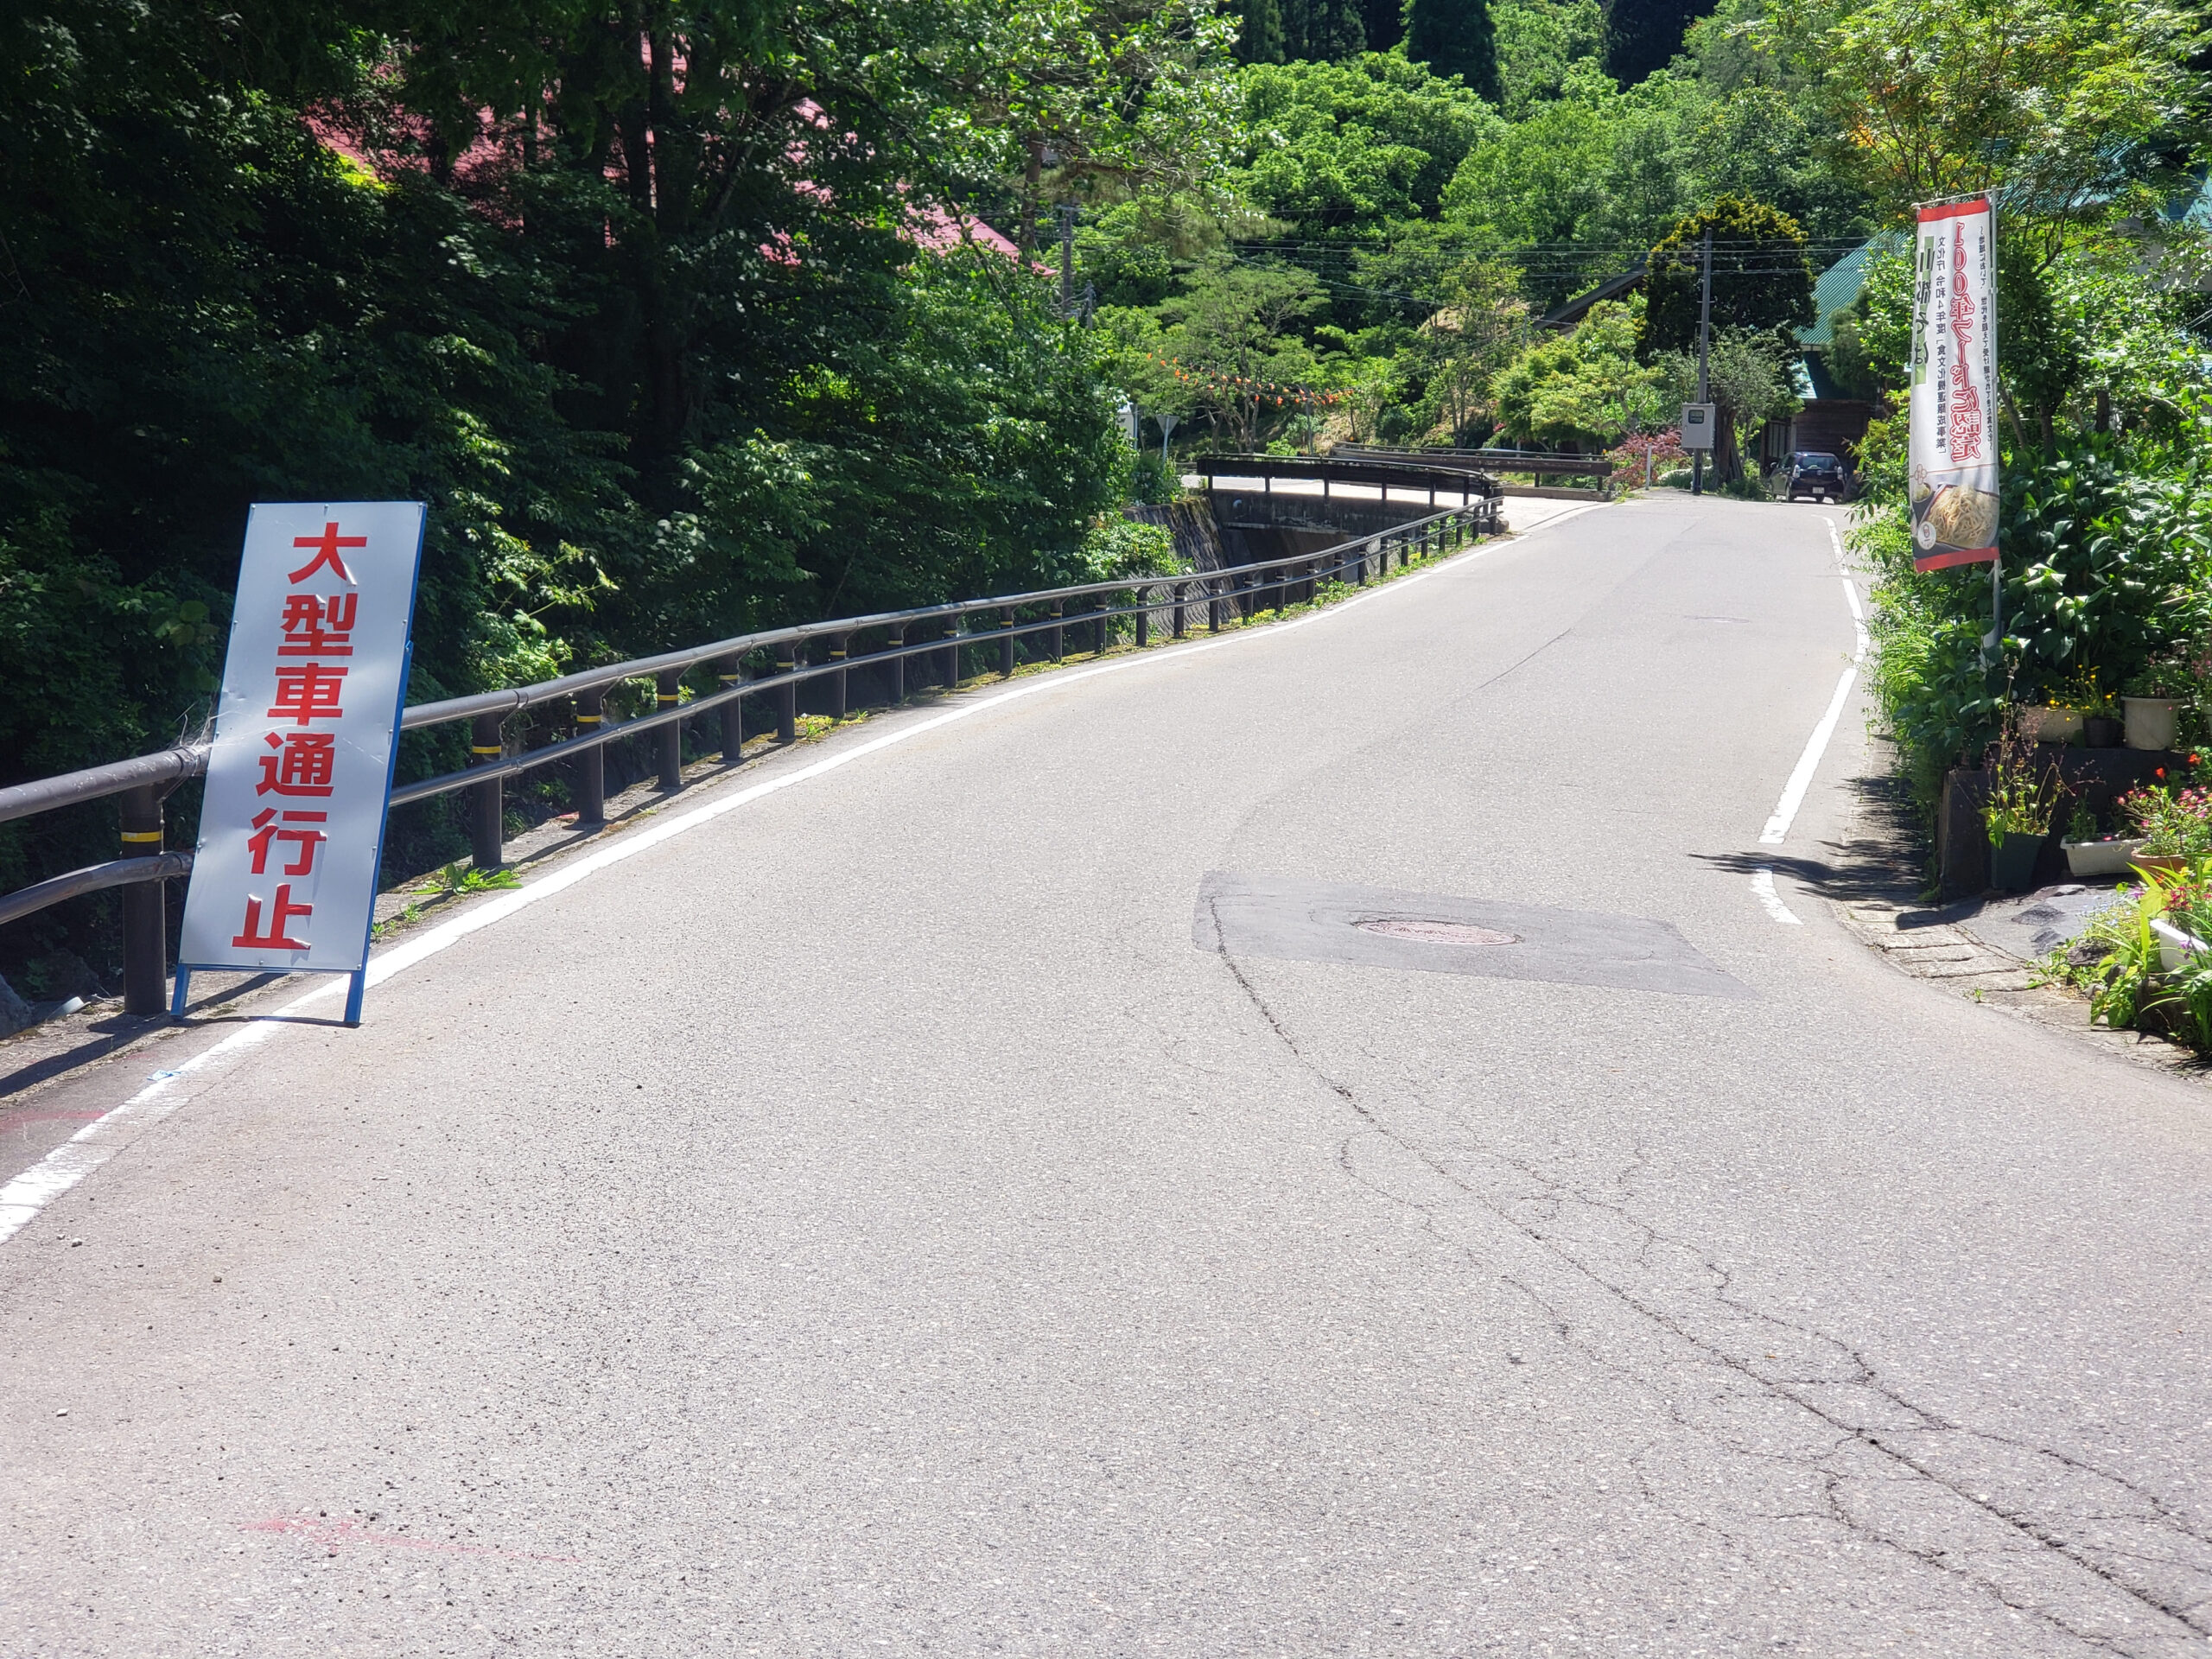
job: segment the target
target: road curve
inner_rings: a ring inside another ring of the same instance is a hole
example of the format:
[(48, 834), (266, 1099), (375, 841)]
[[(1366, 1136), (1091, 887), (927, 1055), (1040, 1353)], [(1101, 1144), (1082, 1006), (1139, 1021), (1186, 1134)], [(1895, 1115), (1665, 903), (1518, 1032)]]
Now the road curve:
[[(2204, 1094), (1901, 976), (1857, 947), (1799, 878), (1846, 825), (1864, 743), (1847, 706), (1781, 845), (1759, 840), (1855, 649), (1826, 514), (1667, 495), (1578, 513), (1313, 619), (891, 714), (700, 796), (786, 780), (520, 906), (378, 985), (358, 1033), (305, 1015), (194, 1070), (173, 1103), (0, 1249), (0, 1652), (42, 1655), (1469, 1654), (2160, 1655), (2201, 1651), (2212, 1626)], [(142, 1084), (143, 1055), (47, 1094), (54, 1111), (102, 1111)], [(170, 1039), (168, 1068), (235, 1024)]]

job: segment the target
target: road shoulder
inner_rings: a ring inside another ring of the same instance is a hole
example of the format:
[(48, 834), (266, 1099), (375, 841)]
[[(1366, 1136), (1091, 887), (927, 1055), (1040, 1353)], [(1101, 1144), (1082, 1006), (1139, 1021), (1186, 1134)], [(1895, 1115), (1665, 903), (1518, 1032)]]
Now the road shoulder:
[(2069, 883), (1996, 905), (1977, 899), (1937, 906), (1922, 900), (1919, 847), (1900, 780), (1883, 772), (1889, 747), (1878, 740), (1866, 749), (1868, 775), (1851, 780), (1855, 802), (1832, 879), (1822, 893), (1836, 919), (1863, 944), (1902, 974), (2013, 1018), (2050, 1029), (2125, 1064), (2145, 1067), (2212, 1090), (2212, 1064), (2158, 1035), (2092, 1025), (2086, 996), (2045, 976), (2037, 960), (2018, 949), (2021, 910), (2081, 908), (2082, 887)]

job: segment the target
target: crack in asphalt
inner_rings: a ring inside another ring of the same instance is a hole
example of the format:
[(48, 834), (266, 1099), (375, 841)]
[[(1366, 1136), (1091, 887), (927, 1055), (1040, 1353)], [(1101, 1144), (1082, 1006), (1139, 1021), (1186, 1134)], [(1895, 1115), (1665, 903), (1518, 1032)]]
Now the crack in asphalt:
[[(1738, 1455), (1772, 1459), (1821, 1477), (1824, 1519), (1852, 1534), (1968, 1584), (2003, 1605), (2095, 1649), (2126, 1652), (2113, 1637), (2079, 1627), (2050, 1608), (2021, 1599), (1986, 1573), (1954, 1557), (1961, 1552), (1909, 1542), (1847, 1508), (1849, 1474), (1830, 1465), (1845, 1451), (1862, 1446), (2145, 1608), (2196, 1636), (2212, 1633), (2201, 1611), (2212, 1598), (2179, 1603), (2121, 1575), (2032, 1513), (2001, 1504), (1885, 1437), (1904, 1433), (1952, 1435), (2029, 1454), (2126, 1493), (2148, 1512), (2113, 1517), (2205, 1544), (2212, 1541), (2158, 1495), (2078, 1457), (2005, 1435), (1967, 1427), (1917, 1404), (1885, 1381), (1863, 1353), (1834, 1336), (1756, 1306), (1736, 1294), (1732, 1273), (1688, 1240), (1669, 1235), (1625, 1210), (1629, 1182), (1643, 1171), (1648, 1154), (1641, 1145), (1611, 1184), (1624, 1195), (1619, 1200), (1599, 1199), (1485, 1144), (1479, 1154), (1536, 1185), (1554, 1221), (1567, 1202), (1607, 1213), (1639, 1235), (1637, 1264), (1656, 1274), (1649, 1254), (1662, 1245), (1680, 1250), (1705, 1274), (1705, 1296), (1738, 1316), (1818, 1345), (1847, 1362), (1849, 1376), (1773, 1377), (1628, 1287), (1609, 1278), (1568, 1245), (1510, 1212), (1529, 1199), (1496, 1200), (1426, 1147), (1399, 1131), (1309, 1055), (1236, 959), (1219, 947), (1216, 953), (1267, 1027), (1298, 1065), (1358, 1117), (1372, 1134), (1402, 1152), (1572, 1273), (1766, 1396), (1794, 1406), (1837, 1433), (1835, 1443), (1818, 1458), (1759, 1451), (1686, 1416), (1665, 1385), (1598, 1351), (1542, 1291), (1439, 1227), (1430, 1205), (1380, 1185), (1357, 1170), (1352, 1137), (1340, 1143), (1336, 1161), (1349, 1179), (1377, 1197), (1418, 1214), (1430, 1236), (1490, 1267), (1543, 1312), (1564, 1341), (1592, 1362), (1649, 1395), (1681, 1431), (1726, 1444)], [(1890, 1431), (1853, 1421), (1800, 1390), (1834, 1387), (1861, 1389), (1909, 1417), (1914, 1427)], [(1744, 1543), (1708, 1521), (1686, 1515), (1657, 1497), (1640, 1464), (1633, 1461), (1638, 1484), (1658, 1511)], [(2114, 1545), (2103, 1553), (2133, 1560), (2152, 1559)]]

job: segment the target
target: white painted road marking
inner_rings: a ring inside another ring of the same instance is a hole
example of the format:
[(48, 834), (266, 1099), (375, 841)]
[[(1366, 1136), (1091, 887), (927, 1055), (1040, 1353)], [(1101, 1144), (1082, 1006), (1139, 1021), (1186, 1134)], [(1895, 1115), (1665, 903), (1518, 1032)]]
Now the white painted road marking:
[[(620, 841), (548, 873), (371, 958), (365, 979), (372, 988), (459, 941), (603, 870), (760, 798), (825, 775), (876, 753), (1012, 702), (1100, 677), (1212, 650), (1271, 639), (1337, 616), (1484, 556), (1491, 549), (1478, 550), (1291, 621), (1087, 668), (1045, 675), (970, 702), (624, 836)], [(194, 1096), (175, 1085), (286, 1029), (285, 1021), (346, 990), (347, 980), (334, 978), (245, 1026), (170, 1071), (154, 1073), (138, 1093), (80, 1130), (0, 1189), (0, 1243), (19, 1232), (46, 1206)], [(1544, 521), (1528, 535), (1596, 509), (1595, 503)]]
[(1777, 893), (1771, 868), (1761, 867), (1751, 878), (1751, 889), (1762, 906), (1774, 920), (1785, 925), (1802, 925), (1802, 920), (1787, 906)]
[[(1841, 575), (1846, 595), (1854, 622), (1855, 650), (1826, 713), (1815, 729), (1758, 840), (1762, 845), (1781, 845), (1800, 807), (1855, 683), (1858, 670), (1869, 644), (1860, 599), (1847, 573)], [(1844, 553), (1834, 519), (1826, 519), (1832, 544), (1840, 563)]]

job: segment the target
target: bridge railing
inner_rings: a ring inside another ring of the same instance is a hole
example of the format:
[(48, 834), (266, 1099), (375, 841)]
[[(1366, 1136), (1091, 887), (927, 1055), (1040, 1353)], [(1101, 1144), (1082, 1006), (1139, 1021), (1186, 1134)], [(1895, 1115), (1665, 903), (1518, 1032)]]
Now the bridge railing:
[(1361, 445), (1338, 445), (1331, 458), (1408, 464), (1415, 462), (1441, 467), (1460, 466), (1482, 468), (1492, 473), (1526, 473), (1535, 476), (1592, 477), (1600, 480), (1599, 494), (1609, 494), (1613, 463), (1603, 455), (1568, 455), (1505, 449), (1414, 449)]
[[(652, 734), (661, 788), (683, 788), (683, 723), (715, 716), (713, 736), (727, 765), (741, 758), (747, 699), (766, 699), (780, 741), (796, 740), (799, 684), (828, 680), (831, 715), (845, 716), (854, 668), (882, 669), (891, 706), (906, 702), (912, 681), (951, 690), (962, 682), (961, 653), (994, 647), (999, 674), (1015, 673), (1018, 642), (1043, 636), (1046, 656), (1060, 660), (1071, 629), (1104, 652), (1118, 620), (1135, 618), (1135, 645), (1148, 648), (1156, 625), (1183, 639), (1197, 616), (1217, 632), (1230, 617), (1312, 599), (1323, 582), (1361, 584), (1414, 562), (1499, 529), (1497, 498), (1486, 494), (1469, 504), (1305, 556), (1206, 572), (1132, 577), (785, 626), (583, 671), (548, 681), (411, 706), (403, 710), (403, 730), (468, 721), (473, 760), (467, 767), (395, 786), (391, 806), (466, 791), (474, 862), (487, 870), (504, 862), (505, 779), (551, 764), (572, 764), (578, 824), (604, 822), (606, 745)], [(181, 783), (206, 772), (210, 745), (204, 742), (0, 789), (0, 823), (119, 796), (121, 855), (0, 895), (0, 925), (88, 893), (122, 887), (125, 1011), (156, 1014), (166, 1006), (166, 921), (162, 883), (190, 874), (192, 852), (165, 849), (162, 800)], [(510, 754), (502, 724), (516, 712), (565, 702), (564, 735)], [(655, 709), (627, 721), (609, 718), (607, 694), (625, 682), (653, 681)], [(715, 687), (686, 699), (684, 676), (711, 664)], [(852, 642), (865, 637), (870, 646), (855, 658)]]
[(1432, 461), (1429, 451), (1385, 454), (1349, 454), (1341, 446), (1329, 455), (1281, 455), (1226, 453), (1192, 457), (1183, 464), (1205, 479), (1211, 490), (1221, 478), (1256, 478), (1268, 492), (1277, 478), (1320, 481), (1325, 499), (1334, 485), (1349, 484), (1380, 487), (1387, 497), (1390, 489), (1427, 491), (1432, 508), (1440, 496), (1459, 495), (1470, 505), (1478, 498), (1493, 503), (1503, 498), (1503, 488), (1483, 464), (1447, 457)]

